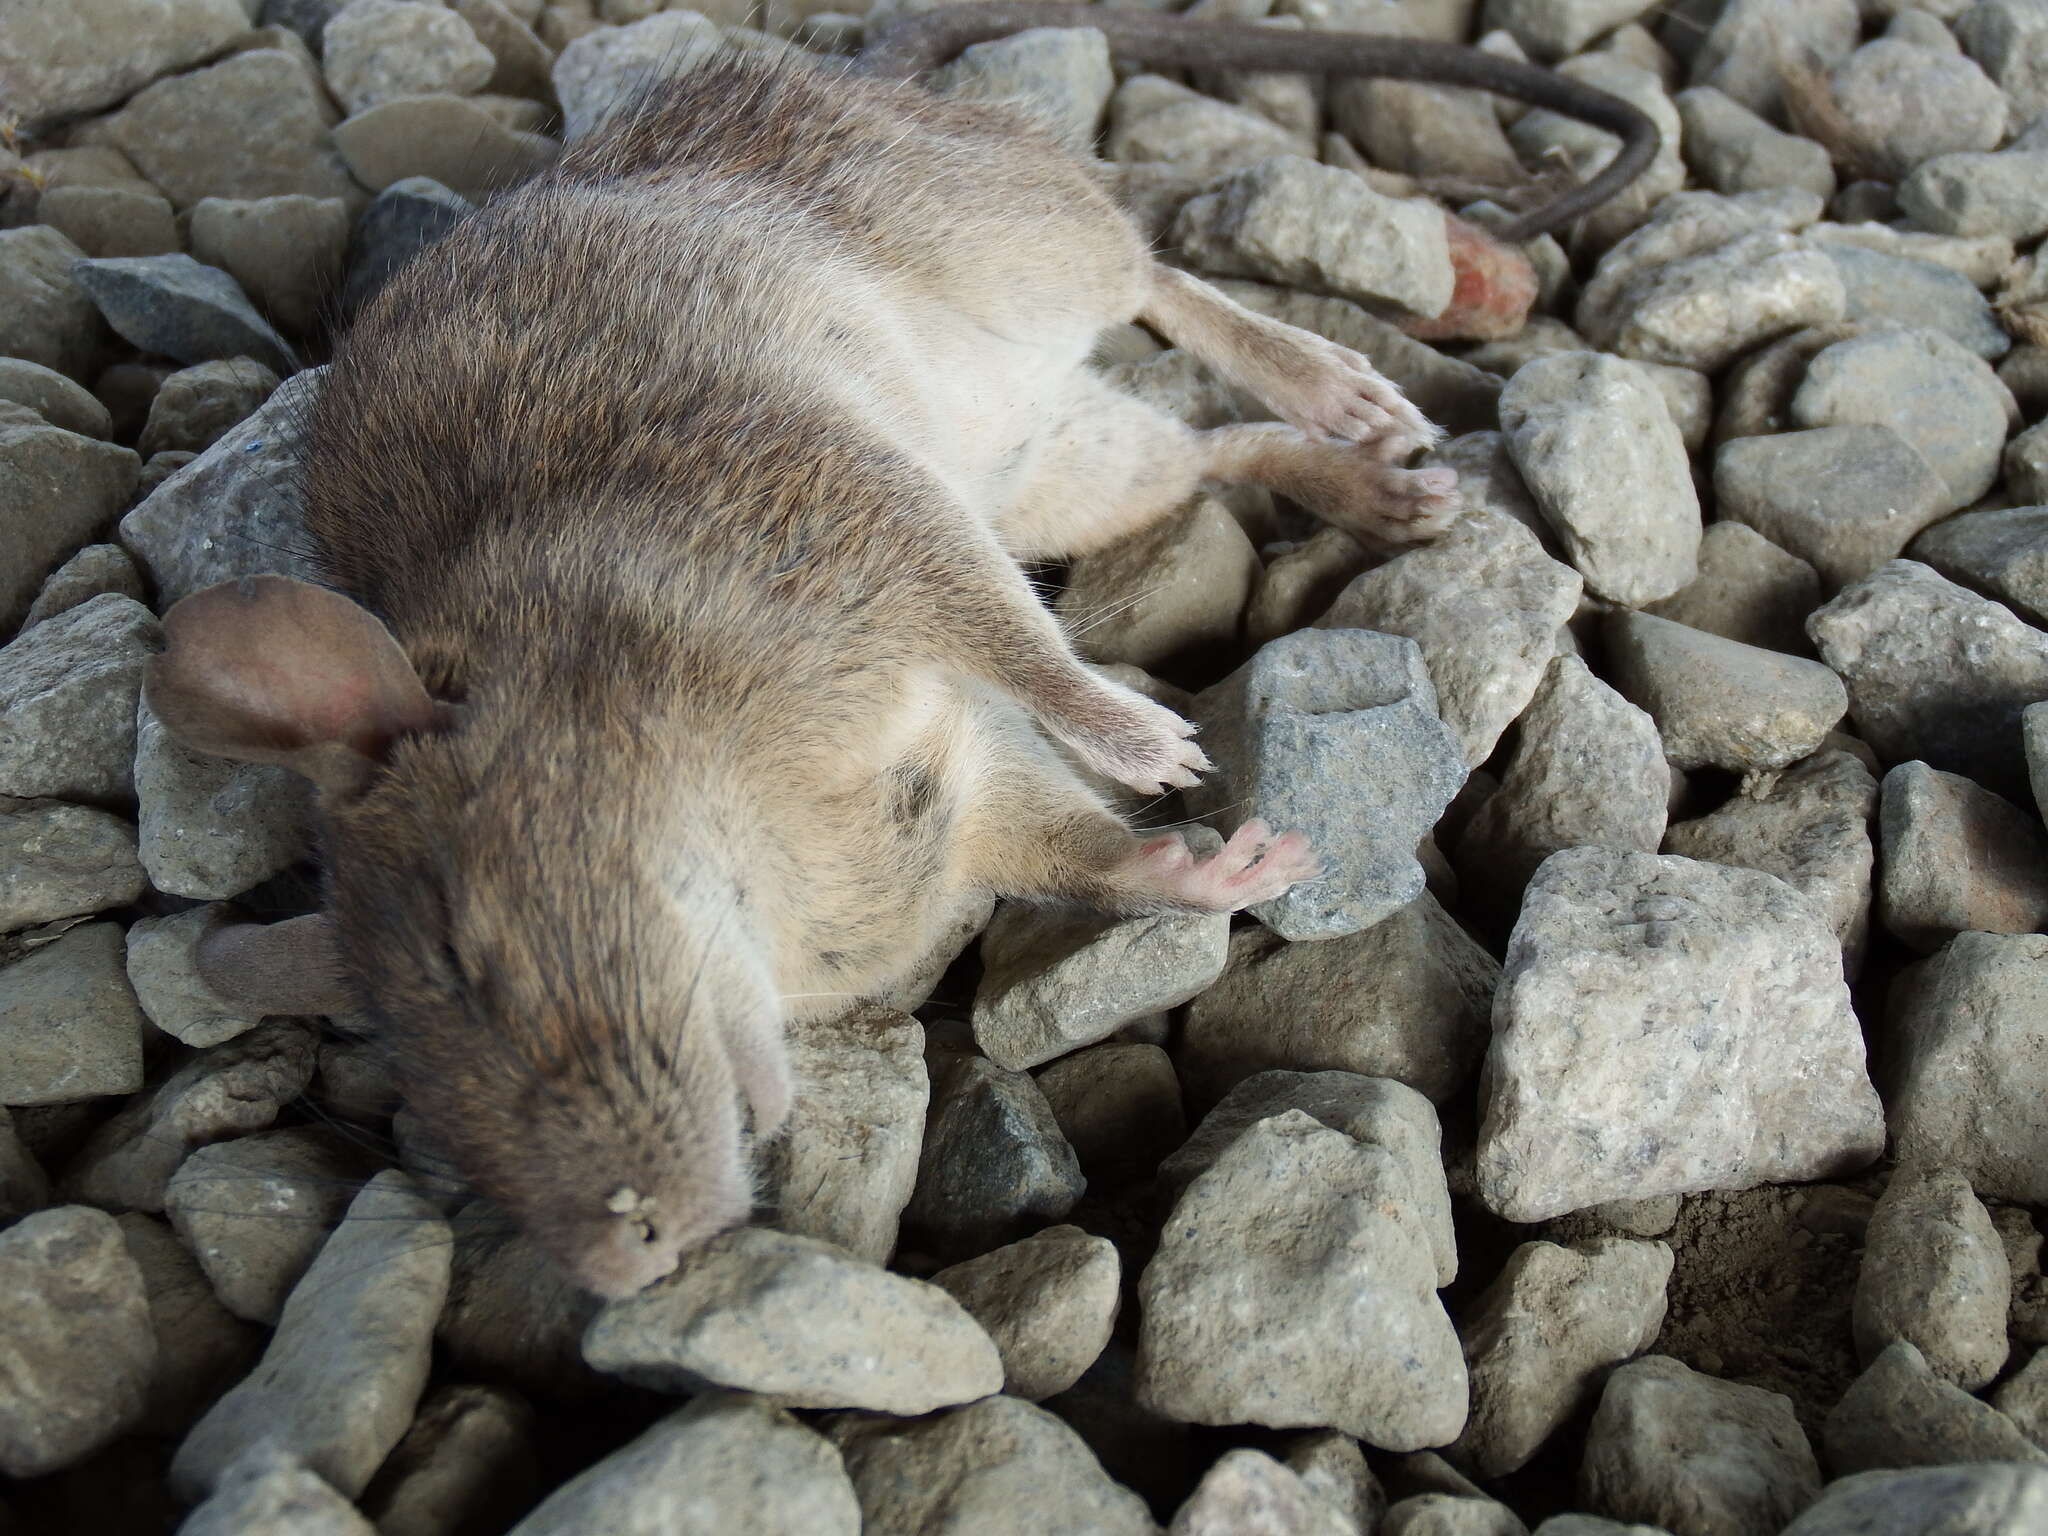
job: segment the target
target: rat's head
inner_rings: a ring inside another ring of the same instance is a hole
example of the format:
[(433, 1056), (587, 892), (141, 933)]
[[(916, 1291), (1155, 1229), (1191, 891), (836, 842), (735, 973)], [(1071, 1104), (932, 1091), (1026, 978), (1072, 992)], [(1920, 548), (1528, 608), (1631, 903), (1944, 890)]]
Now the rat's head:
[(328, 914), (264, 929), (227, 929), (201, 958), (209, 979), (272, 1012), (368, 1011), (391, 1050), (407, 1100), (473, 1185), (499, 1203), (579, 1284), (610, 1298), (638, 1291), (711, 1235), (745, 1221), (753, 1205), (737, 1097), (745, 1091), (759, 1131), (773, 1130), (785, 1104), (775, 986), (714, 864), (678, 866), (668, 826), (650, 825), (640, 753), (605, 747), (602, 718), (543, 731), (474, 700), (457, 709), (432, 698), (396, 641), (374, 617), (334, 592), (261, 576), (196, 593), (165, 616), (167, 647), (147, 682), (151, 706), (187, 745), (229, 757), (287, 763), (319, 787), (329, 866)]

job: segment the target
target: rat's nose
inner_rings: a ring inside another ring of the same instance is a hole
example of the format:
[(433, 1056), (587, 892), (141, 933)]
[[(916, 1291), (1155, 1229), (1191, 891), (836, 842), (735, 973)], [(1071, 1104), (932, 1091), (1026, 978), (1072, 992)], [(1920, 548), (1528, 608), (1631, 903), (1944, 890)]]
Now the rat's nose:
[(617, 1300), (635, 1294), (675, 1270), (680, 1260), (679, 1245), (664, 1238), (658, 1227), (646, 1222), (627, 1219), (608, 1225), (598, 1243), (573, 1267), (578, 1283), (606, 1300)]

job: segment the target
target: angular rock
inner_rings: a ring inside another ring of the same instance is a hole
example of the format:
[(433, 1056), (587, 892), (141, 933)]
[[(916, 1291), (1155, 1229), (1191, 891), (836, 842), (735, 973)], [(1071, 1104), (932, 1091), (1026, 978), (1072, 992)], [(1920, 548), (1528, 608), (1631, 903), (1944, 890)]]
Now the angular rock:
[(276, 1324), (295, 1288), (329, 1240), (329, 1228), (349, 1209), (365, 1164), (354, 1145), (315, 1127), (262, 1132), (200, 1147), (185, 1158), (164, 1190), (164, 1209), (183, 1240), (205, 1270), (223, 1304), (239, 1318)]
[(2009, 351), (2013, 342), (1974, 283), (1961, 274), (1934, 263), (1845, 243), (1830, 243), (1822, 247), (1843, 281), (1845, 296), (1844, 318), (1853, 323), (1925, 328), (1942, 332), (1979, 356), (1995, 363)]
[(1716, 504), (1722, 517), (1734, 519), (1809, 562), (1831, 590), (1859, 580), (1904, 550), (1908, 542), (1951, 510), (1952, 492), (1914, 446), (1885, 424), (1852, 424), (1737, 438), (1722, 445), (1715, 457), (1713, 479)]
[(347, 260), (347, 279), (342, 291), (340, 307), (344, 315), (356, 313), (405, 261), (440, 237), (473, 208), (469, 201), (429, 177), (411, 177), (392, 184), (377, 195), (352, 232)]
[(1240, 1447), (1227, 1452), (1214, 1463), (1168, 1526), (1168, 1536), (1352, 1536), (1360, 1529), (1319, 1497), (1294, 1471), (1262, 1452)]
[(191, 364), (246, 356), (279, 373), (289, 373), (298, 367), (292, 348), (257, 314), (234, 279), (181, 253), (156, 256), (86, 259), (74, 263), (73, 273), (115, 331), (142, 350)]
[(1105, 38), (1092, 28), (1034, 28), (999, 40), (972, 45), (931, 76), (931, 86), (944, 95), (963, 100), (1020, 103), (1049, 126), (1062, 143), (1077, 153), (1090, 152), (1116, 82)]
[(135, 770), (141, 861), (156, 889), (181, 896), (217, 900), (237, 896), (298, 861), (307, 851), (315, 803), (310, 780), (276, 764), (236, 762), (189, 750), (173, 738), (145, 701), (138, 712)]
[(1574, 571), (1547, 556), (1534, 536), (1503, 513), (1470, 510), (1450, 531), (1428, 545), (1404, 553), (1353, 580), (1316, 623), (1318, 627), (1367, 630), (1406, 636), (1418, 644), (1436, 690), (1441, 718), (1458, 737), (1467, 764), (1485, 762), (1509, 723), (1527, 706), (1555, 646), (1556, 632), (1578, 603), (1583, 585)]
[(1279, 1070), (1259, 1073), (1236, 1086), (1204, 1119), (1185, 1145), (1159, 1167), (1161, 1189), (1179, 1196), (1253, 1126), (1296, 1110), (1364, 1145), (1378, 1147), (1392, 1154), (1406, 1174), (1409, 1188), (1405, 1204), (1415, 1213), (1428, 1240), (1440, 1287), (1456, 1279), (1457, 1259), (1448, 1188), (1442, 1172), (1442, 1130), (1433, 1110), (1422, 1096), (1395, 1081), (1339, 1071), (1305, 1073)]
[(1870, 1219), (1855, 1291), (1853, 1318), (1858, 1355), (1867, 1364), (1899, 1339), (1914, 1344), (1933, 1374), (1968, 1391), (1986, 1386), (2003, 1367), (2007, 1354), (2006, 1322), (2012, 1278), (1996, 1229), (1962, 1174), (1908, 1164), (1894, 1174)]
[(2037, 810), (2048, 804), (2048, 709), (2041, 705), (2030, 705), (2022, 713), (2023, 742), (2029, 777)]
[(1106, 158), (1126, 164), (1165, 160), (1192, 190), (1214, 178), (1278, 156), (1309, 154), (1306, 136), (1287, 130), (1256, 111), (1219, 101), (1154, 74), (1139, 74), (1123, 81), (1110, 100), (1110, 125), (1104, 144)]
[(0, 353), (39, 364), (75, 380), (89, 380), (113, 339), (91, 298), (72, 276), (71, 265), (86, 254), (58, 231), (42, 224), (0, 231)]
[(136, 855), (134, 827), (104, 812), (55, 801), (0, 802), (0, 934), (62, 918), (99, 912), (136, 901), (149, 884)]
[(319, 198), (340, 197), (359, 207), (363, 197), (330, 139), (334, 112), (312, 70), (298, 57), (277, 47), (232, 54), (214, 65), (157, 81), (103, 121), (104, 140), (121, 149), (181, 212), (207, 197), (250, 199), (297, 194)]
[(907, 1015), (880, 1005), (864, 1005), (836, 1018), (794, 1022), (786, 1028), (786, 1039), (797, 1090), (785, 1131), (763, 1151), (761, 1180), (783, 1230), (832, 1243), (871, 1263), (884, 1264), (895, 1246), (898, 1221), (915, 1185), (929, 1096), (921, 1026)]
[(107, 408), (80, 384), (53, 369), (21, 357), (0, 357), (0, 400), (24, 405), (43, 417), (50, 425), (90, 438), (104, 440), (112, 437), (112, 423)]
[(1804, 619), (1820, 602), (1820, 581), (1813, 566), (1740, 522), (1725, 520), (1709, 524), (1702, 534), (1697, 578), (1679, 592), (1644, 607), (1645, 613), (1748, 645), (1797, 654), (1809, 653), (1811, 646), (1804, 633)]
[(156, 1366), (150, 1382), (142, 1427), (158, 1435), (177, 1436), (254, 1364), (262, 1346), (257, 1331), (222, 1308), (202, 1271), (169, 1228), (160, 1220), (137, 1212), (117, 1217), (123, 1240), (140, 1273), (156, 1343)]
[(2010, 800), (2029, 792), (2018, 717), (2027, 705), (2048, 696), (2048, 635), (2024, 623), (2002, 605), (1968, 592), (1918, 562), (1894, 559), (1856, 583), (1810, 617), (1807, 628), (1825, 662), (1846, 682), (1855, 730), (1887, 762), (1918, 760), (1965, 777)]
[(149, 417), (138, 446), (145, 458), (167, 450), (199, 453), (260, 408), (280, 381), (269, 369), (247, 357), (209, 361), (181, 370), (166, 378), (151, 403)]
[(1501, 419), (1514, 462), (1593, 593), (1623, 604), (1640, 604), (1670, 595), (1694, 579), (1700, 533), (1699, 506), (1682, 440), (1655, 388), (1626, 362), (1594, 353), (1563, 353), (1537, 360), (1518, 371), (1501, 395)]
[(1950, 579), (1985, 591), (2010, 605), (2031, 622), (2048, 625), (2048, 506), (2022, 506), (1954, 515), (1929, 528), (1912, 544), (1911, 555)]
[(1789, 10), (1772, 0), (1733, 0), (1699, 18), (1713, 20), (1691, 56), (1689, 81), (1713, 85), (1763, 117), (1782, 120), (1785, 61), (1803, 54), (1818, 69), (1827, 70), (1857, 47), (1861, 20), (1854, 0), (1813, 0)]
[(1180, 1086), (1172, 1062), (1164, 1050), (1154, 1044), (1109, 1042), (1077, 1052), (1056, 1062), (1038, 1075), (1037, 1083), (1090, 1185), (1132, 1182), (1150, 1177), (1163, 1157), (1186, 1138), (1186, 1122)]
[(379, 1471), (369, 1502), (376, 1513), (380, 1536), (439, 1536), (450, 1530), (503, 1530), (536, 1503), (540, 1488), (532, 1409), (515, 1394), (489, 1386), (454, 1386), (435, 1389), (423, 1400), (416, 1420)]
[(338, 1491), (292, 1456), (273, 1448), (255, 1451), (235, 1461), (222, 1475), (213, 1494), (193, 1509), (178, 1536), (378, 1536), (377, 1530)]
[(80, 115), (113, 104), (160, 75), (189, 66), (209, 56), (250, 25), (250, 15), (237, 0), (78, 0), (72, 4), (25, 9), (11, 16), (6, 38), (0, 40), (0, 94), (12, 111), (33, 126), (44, 121)]
[(21, 424), (0, 424), (0, 518), (11, 535), (0, 551), (0, 634), (9, 634), (25, 617), (50, 570), (105, 528), (133, 494), (140, 463), (130, 450), (34, 421)]
[(1945, 1529), (1980, 1536), (2026, 1536), (2048, 1517), (2048, 1473), (2031, 1466), (1989, 1464), (1861, 1473), (1835, 1480), (1805, 1514), (1784, 1529), (1782, 1536), (1914, 1536)]
[(1866, 44), (1833, 69), (1827, 83), (1845, 140), (1875, 173), (1896, 180), (1934, 156), (1956, 152), (1992, 150), (2004, 137), (2009, 111), (2005, 97), (1973, 61), (1956, 53), (1942, 53), (1886, 36)]
[(2048, 843), (2034, 818), (1967, 779), (1913, 762), (1894, 767), (1885, 777), (1879, 823), (1881, 855), (1880, 911), (1887, 928), (1924, 954), (1933, 951), (1959, 932), (2032, 933), (2048, 922)]
[(1278, 155), (1232, 173), (1182, 206), (1170, 238), (1200, 270), (1312, 289), (1363, 302), (1389, 302), (1420, 316), (1436, 316), (1451, 302), (1454, 280), (1443, 214), (1432, 203), (1384, 197), (1355, 174), (1294, 155)]
[(953, 1411), (912, 1421), (845, 1415), (828, 1425), (859, 1499), (861, 1523), (856, 1528), (867, 1536), (911, 1536), (939, 1530), (974, 1532), (979, 1536), (1024, 1536), (1034, 1531), (1067, 1530), (1098, 1536), (1150, 1536), (1157, 1530), (1142, 1499), (1109, 1478), (1083, 1439), (1049, 1412), (1008, 1396), (994, 1396)]
[(88, 544), (47, 578), (22, 624), (24, 629), (79, 606), (97, 596), (113, 593), (141, 601), (145, 595), (139, 571), (127, 553), (115, 544)]
[(2004, 1382), (1992, 1396), (1992, 1404), (2026, 1434), (2037, 1446), (2048, 1446), (2048, 1398), (2048, 1350), (2037, 1350), (2026, 1365)]
[(1106, 1346), (1118, 1311), (1121, 1264), (1114, 1244), (1064, 1224), (935, 1273), (930, 1282), (951, 1295), (987, 1332), (1002, 1358), (1004, 1392), (1035, 1403), (1073, 1386)]
[(931, 1060), (932, 1092), (916, 1185), (903, 1219), (956, 1257), (983, 1252), (1048, 1219), (1064, 1218), (1086, 1188), (1073, 1152), (1063, 1138), (1042, 1093), (1028, 1075), (1005, 1070), (982, 1058), (954, 1056)]
[(1405, 1498), (1391, 1505), (1379, 1530), (1382, 1536), (1526, 1536), (1527, 1527), (1504, 1505), (1486, 1497), (1430, 1492)]
[(1152, 1410), (1188, 1422), (1339, 1428), (1383, 1449), (1407, 1450), (1453, 1438), (1465, 1420), (1467, 1383), (1457, 1340), (1436, 1297), (1437, 1268), (1408, 1173), (1394, 1153), (1328, 1129), (1297, 1109), (1258, 1123), (1237, 1138), (1181, 1196), (1140, 1283), (1139, 1393)]
[(0, 1108), (0, 1225), (9, 1225), (50, 1203), (50, 1183), (35, 1156), (18, 1135), (10, 1112)]
[(1618, 690), (1656, 720), (1668, 761), (1681, 768), (1717, 767), (1737, 772), (1781, 769), (1813, 753), (1848, 710), (1848, 693), (1839, 677), (1818, 663), (1746, 645), (1649, 615), (1618, 611), (1604, 628)]
[(170, 202), (154, 190), (140, 183), (115, 186), (68, 185), (45, 190), (36, 207), (38, 220), (60, 231), (90, 257), (125, 257), (158, 255), (178, 250), (182, 244)]
[(324, 306), (331, 303), (340, 287), (350, 230), (349, 204), (340, 198), (292, 194), (252, 199), (205, 197), (190, 210), (188, 236), (193, 256), (225, 271), (241, 286), (259, 313), (288, 334), (311, 332)]
[(1919, 227), (1940, 234), (1963, 237), (1994, 236), (2025, 242), (2048, 230), (2048, 212), (2038, 194), (2041, 176), (2048, 173), (2048, 152), (2016, 148), (1996, 153), (1963, 152), (1940, 155), (1922, 162), (1900, 182), (1897, 190), (1900, 207)]
[(678, 11), (649, 16), (629, 25), (587, 33), (560, 49), (551, 78), (562, 108), (564, 141), (581, 139), (658, 81), (684, 75), (722, 46), (724, 34), (717, 25), (693, 11)]
[(252, 418), (219, 440), (129, 513), (120, 524), (120, 540), (144, 567), (165, 608), (205, 586), (244, 575), (271, 572), (318, 581), (310, 537), (304, 527), (297, 477), (304, 444), (304, 424), (322, 371), (310, 369), (287, 380)]
[(1309, 944), (1291, 944), (1261, 926), (1245, 927), (1231, 937), (1228, 966), (1219, 981), (1192, 1002), (1176, 1052), (1176, 1061), (1196, 1099), (1212, 1101), (1252, 1074), (1270, 1068), (1337, 1069), (1401, 1081), (1434, 1101), (1443, 1102), (1467, 1082), (1485, 1048), (1492, 994), (1499, 975), (1497, 963), (1427, 893), (1360, 933)]
[(1223, 971), (1229, 943), (1229, 915), (1166, 916), (1119, 921), (1005, 903), (982, 938), (983, 973), (973, 1008), (974, 1040), (993, 1062), (1011, 1070), (1026, 1070), (1100, 1040), (1138, 1019), (1179, 1006), (1209, 987)]
[(1487, 1207), (1513, 1221), (1535, 1221), (1609, 1200), (1822, 1177), (1864, 1166), (1883, 1149), (1882, 1109), (1865, 1073), (1864, 1039), (1849, 1006), (1837, 942), (1820, 908), (1772, 876), (1666, 856), (1586, 848), (1554, 854), (1536, 873), (1510, 944), (1494, 1011), (1495, 1035), (1483, 1078), (1477, 1183)]
[(948, 1294), (931, 1285), (884, 1271), (818, 1240), (747, 1227), (721, 1236), (685, 1258), (676, 1273), (637, 1295), (609, 1303), (593, 1319), (584, 1337), (584, 1356), (593, 1367), (638, 1385), (681, 1394), (722, 1386), (758, 1393), (786, 1407), (854, 1407), (912, 1417), (1000, 1390), (1004, 1374), (1001, 1358), (988, 1336)]
[(359, 113), (392, 99), (450, 92), (461, 96), (484, 88), (495, 69), (495, 60), (463, 18), (443, 6), (398, 0), (353, 0), (324, 28), (322, 57), (327, 85), (348, 113)]
[(2048, 1132), (2039, 1115), (2039, 1084), (2048, 1078), (2048, 937), (1964, 933), (1935, 956), (1901, 973), (1891, 992), (1888, 1024), (1893, 1083), (1888, 1106), (1895, 1153), (1902, 1162), (1921, 1161), (1959, 1171), (1986, 1197), (2036, 1204), (2048, 1199)]
[(214, 1046), (256, 1027), (262, 1020), (214, 991), (199, 975), (195, 950), (202, 938), (231, 921), (226, 907), (213, 903), (164, 917), (140, 919), (127, 930), (127, 974), (144, 1011), (158, 1028), (189, 1046)]
[(1843, 1476), (1876, 1469), (1986, 1462), (2014, 1462), (2048, 1466), (2048, 1453), (2034, 1444), (2001, 1412), (1931, 1372), (1918, 1348), (1902, 1339), (1886, 1347), (1843, 1396), (1823, 1423), (1822, 1440), (1831, 1468)]
[(1648, 1349), (1662, 1327), (1673, 1254), (1664, 1243), (1601, 1237), (1568, 1247), (1534, 1241), (1517, 1247), (1499, 1276), (1471, 1306), (1460, 1329), (1472, 1390), (1471, 1416), (1451, 1455), (1482, 1478), (1496, 1478), (1526, 1466), (1553, 1432), (1596, 1395), (1605, 1370)]
[(1521, 721), (1518, 741), (1498, 789), (1485, 800), (1449, 849), (1460, 878), (1460, 893), (1474, 915), (1503, 931), (1511, 924), (1530, 878), (1544, 859), (1563, 848), (1592, 845), (1655, 852), (1664, 833), (1671, 774), (1654, 720), (1595, 677), (1575, 655), (1554, 657)]
[(1233, 827), (1251, 814), (1303, 832), (1323, 859), (1325, 874), (1253, 909), (1259, 921), (1288, 939), (1339, 937), (1373, 925), (1417, 898), (1425, 885), (1415, 847), (1463, 782), (1467, 768), (1452, 736), (1437, 716), (1435, 694), (1416, 646), (1408, 640), (1356, 630), (1316, 629), (1272, 641), (1244, 666), (1197, 697), (1193, 712), (1216, 770), (1187, 800), (1196, 813)]
[(1964, 8), (1954, 22), (1954, 35), (1968, 53), (2007, 94), (2017, 116), (2030, 120), (2048, 108), (2048, 14), (2028, 0), (1987, 0)]
[(450, 1230), (404, 1174), (387, 1170), (364, 1187), (286, 1304), (260, 1364), (197, 1423), (180, 1447), (171, 1469), (172, 1485), (189, 1500), (212, 1490), (235, 1460), (255, 1446), (272, 1446), (299, 1457), (342, 1494), (358, 1496), (412, 1420), (431, 1362), (434, 1323), (448, 1291), (450, 1266)]
[[(1558, 73), (1623, 98), (1649, 116), (1658, 129), (1661, 145), (1647, 169), (1626, 189), (1583, 221), (1574, 241), (1596, 251), (1607, 248), (1642, 224), (1649, 211), (1684, 184), (1686, 170), (1677, 149), (1682, 136), (1679, 116), (1656, 73), (1611, 53), (1587, 53), (1565, 62)], [(1525, 164), (1564, 162), (1580, 180), (1591, 176), (1611, 161), (1620, 148), (1619, 137), (1575, 119), (1540, 108), (1523, 113), (1509, 129), (1509, 140)]]
[(1878, 220), (1891, 214), (1889, 185), (1878, 183), (1864, 183), (1884, 190), (1884, 206), (1862, 215), (1863, 222), (1855, 222), (1852, 215), (1834, 207), (1829, 212), (1844, 222), (1823, 222), (1809, 226), (1804, 232), (1809, 239), (1828, 246), (1851, 245), (1948, 269), (1983, 291), (2000, 287), (2013, 263), (2012, 241), (1996, 236), (1952, 236), (1896, 227)]
[(1298, 1474), (1309, 1491), (1336, 1510), (1347, 1523), (1346, 1531), (1374, 1532), (1387, 1507), (1387, 1498), (1354, 1439), (1334, 1430), (1321, 1430), (1293, 1437), (1285, 1458), (1286, 1467)]
[(1689, 166), (1716, 191), (1727, 194), (1785, 186), (1799, 186), (1831, 198), (1836, 190), (1836, 174), (1826, 149), (1812, 140), (1786, 133), (1712, 86), (1700, 86), (1678, 93), (1674, 99), (1683, 126), (1682, 151)]
[(453, 95), (416, 95), (385, 101), (357, 113), (334, 129), (335, 142), (357, 180), (378, 191), (411, 177), (428, 177), (471, 200), (480, 200), (546, 171), (558, 155), (560, 145), (545, 135), (508, 127), (475, 100)]
[(109, 593), (38, 625), (0, 650), (0, 795), (120, 803), (131, 799), (135, 732), (134, 713), (144, 667), (159, 630), (151, 612), (132, 599)]
[(2006, 446), (2002, 459), (2008, 496), (2036, 505), (2048, 498), (2048, 431), (2042, 431), (2042, 424), (2038, 424), (2013, 438)]
[(158, 1355), (142, 1278), (112, 1217), (80, 1206), (60, 1206), (29, 1215), (0, 1234), (0, 1286), (9, 1298), (5, 1376), (0, 1388), (0, 1468), (11, 1478), (33, 1478), (72, 1465), (109, 1443), (140, 1418)]
[(658, 1531), (678, 1536), (725, 1536), (739, 1510), (760, 1530), (802, 1531), (820, 1536), (860, 1536), (861, 1513), (839, 1456), (828, 1441), (767, 1401), (738, 1393), (706, 1393), (558, 1489), (513, 1528), (509, 1536), (577, 1536), (590, 1530)]
[(1153, 670), (1206, 672), (1211, 677), (1237, 653), (1246, 605), (1260, 567), (1256, 550), (1219, 498), (1203, 495), (1184, 512), (1073, 561), (1067, 586), (1054, 606), (1086, 656), (1097, 663), (1123, 663)]
[(1793, 422), (1807, 428), (1865, 423), (1887, 426), (1913, 446), (1950, 488), (1948, 511), (1980, 499), (1996, 480), (2013, 400), (1987, 362), (1944, 334), (1926, 329), (1882, 329), (1830, 345), (1814, 358), (1790, 405)]
[(77, 927), (0, 970), (0, 1102), (10, 1106), (71, 1103), (105, 1095), (131, 1093), (143, 1086), (143, 1016), (121, 967), (122, 930), (117, 923), (99, 922)]
[(1841, 322), (1830, 326), (1809, 328), (1781, 338), (1732, 366), (1720, 391), (1712, 438), (1717, 445), (1738, 438), (1776, 434), (1794, 429), (1791, 404), (1813, 358), (1835, 342), (1864, 333), (1861, 326)]
[(1506, 29), (1531, 57), (1550, 62), (1577, 53), (1602, 34), (1641, 15), (1652, 7), (1633, 0), (1491, 0), (1485, 8), (1486, 25)]
[(1844, 282), (1828, 255), (1790, 234), (1756, 230), (1709, 251), (1660, 265), (1630, 285), (1626, 317), (1608, 341), (1622, 356), (1715, 372), (1737, 357), (1783, 334), (1843, 319), (1846, 301)]

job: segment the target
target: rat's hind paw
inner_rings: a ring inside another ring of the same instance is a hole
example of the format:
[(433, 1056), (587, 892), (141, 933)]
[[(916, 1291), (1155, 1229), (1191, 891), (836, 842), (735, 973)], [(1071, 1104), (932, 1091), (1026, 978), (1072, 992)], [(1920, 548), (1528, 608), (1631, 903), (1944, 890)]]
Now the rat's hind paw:
[(1104, 683), (1102, 693), (1090, 703), (1085, 720), (1047, 719), (1047, 724), (1088, 768), (1143, 795), (1157, 795), (1173, 788), (1192, 787), (1211, 764), (1192, 739), (1197, 728), (1169, 709), (1119, 685)]
[(1268, 383), (1264, 397), (1280, 417), (1313, 437), (1328, 438), (1369, 448), (1378, 457), (1391, 463), (1439, 442), (1443, 433), (1362, 355), (1334, 343), (1323, 342), (1303, 352), (1285, 376)]
[(1298, 882), (1314, 878), (1321, 873), (1320, 861), (1301, 832), (1275, 833), (1263, 820), (1253, 819), (1240, 826), (1220, 851), (1197, 859), (1179, 834), (1169, 834), (1143, 844), (1122, 870), (1125, 883), (1199, 910), (1230, 913), (1274, 898)]

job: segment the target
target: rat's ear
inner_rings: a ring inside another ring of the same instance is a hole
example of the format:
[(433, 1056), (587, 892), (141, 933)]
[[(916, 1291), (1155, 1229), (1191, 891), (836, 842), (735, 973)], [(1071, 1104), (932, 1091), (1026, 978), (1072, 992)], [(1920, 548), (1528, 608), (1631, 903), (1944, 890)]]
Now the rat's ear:
[(257, 1014), (328, 1015), (345, 1012), (356, 1005), (343, 980), (330, 918), (322, 913), (269, 924), (233, 923), (207, 934), (199, 943), (195, 956), (198, 974), (211, 990)]
[(436, 726), (437, 709), (396, 640), (375, 617), (339, 593), (280, 576), (263, 575), (215, 585), (180, 600), (164, 617), (165, 650), (151, 665), (145, 688), (150, 705), (175, 738), (197, 750), (229, 758), (282, 763), (311, 778), (325, 794), (345, 794), (359, 786), (396, 737)]

